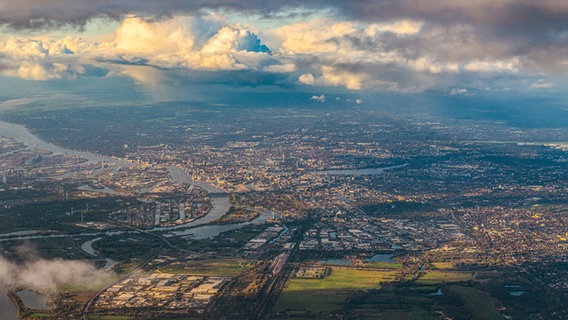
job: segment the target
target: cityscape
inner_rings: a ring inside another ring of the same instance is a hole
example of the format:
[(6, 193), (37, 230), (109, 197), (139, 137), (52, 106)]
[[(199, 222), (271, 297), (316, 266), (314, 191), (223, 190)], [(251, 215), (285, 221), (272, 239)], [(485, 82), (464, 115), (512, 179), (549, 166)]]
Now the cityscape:
[[(139, 318), (276, 318), (422, 317), (479, 318), (464, 299), (472, 295), (485, 306), (490, 318), (563, 319), (568, 282), (562, 267), (566, 263), (568, 223), (564, 202), (567, 186), (565, 164), (568, 160), (564, 144), (535, 141), (541, 133), (525, 128), (521, 142), (518, 130), (486, 121), (471, 124), (469, 131), (462, 124), (438, 116), (409, 121), (375, 107), (360, 106), (355, 112), (339, 108), (307, 109), (284, 108), (270, 113), (279, 115), (278, 122), (266, 119), (263, 127), (250, 119), (267, 117), (253, 109), (228, 109), (224, 111), (243, 135), (216, 133), (201, 143), (186, 144), (185, 140), (209, 132), (208, 120), (191, 115), (200, 125), (187, 134), (180, 130), (179, 143), (153, 145), (137, 139), (141, 132), (155, 137), (161, 134), (143, 126), (118, 142), (126, 150), (118, 156), (106, 153), (108, 144), (94, 144), (84, 151), (81, 143), (86, 137), (65, 134), (76, 131), (64, 111), (33, 111), (33, 115), (54, 114), (61, 125), (56, 137), (44, 133), (47, 123), (35, 133), (55, 143), (42, 141), (19, 123), (32, 127), (34, 120), (27, 111), (6, 113), (2, 125), (2, 233), (0, 239), (5, 256), (18, 260), (22, 244), (33, 247), (42, 258), (84, 259), (115, 275), (97, 291), (80, 287), (49, 294), (48, 309), (40, 310), (21, 306), (31, 317), (99, 318), (107, 316)], [(382, 302), (369, 309), (367, 301), (396, 299), (422, 301), (384, 307)], [(436, 297), (449, 295), (455, 300), (434, 303)], [(113, 126), (125, 121), (118, 116), (106, 125)], [(67, 141), (67, 149), (59, 149), (58, 139)], [(329, 119), (323, 124), (317, 122), (322, 116)], [(294, 115), (289, 122), (280, 119)], [(232, 112), (243, 115), (240, 121)], [(193, 107), (178, 106), (184, 111)]]
[(62, 319), (95, 320), (175, 319), (194, 320), (338, 319), (349, 320), (568, 320), (568, 41), (568, 6), (562, 1), (499, 0), (418, 2), (410, 0), (313, 1), (177, 1), (57, 0), (12, 2), (0, 0), (0, 320)]

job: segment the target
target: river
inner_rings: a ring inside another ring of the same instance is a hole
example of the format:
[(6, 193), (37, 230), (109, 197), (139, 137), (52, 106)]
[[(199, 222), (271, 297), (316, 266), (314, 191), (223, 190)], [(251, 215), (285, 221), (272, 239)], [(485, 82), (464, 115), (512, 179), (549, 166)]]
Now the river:
[[(210, 193), (213, 208), (207, 215), (186, 224), (174, 226), (153, 228), (149, 231), (171, 231), (165, 235), (169, 237), (178, 236), (186, 236), (196, 239), (203, 239), (217, 236), (221, 233), (237, 229), (252, 224), (264, 224), (272, 212), (268, 210), (263, 210), (260, 215), (251, 221), (237, 224), (217, 225), (204, 225), (216, 220), (225, 214), (230, 207), (229, 198), (226, 192), (206, 182), (192, 181), (186, 171), (180, 168), (169, 165), (168, 169), (173, 182), (192, 184), (204, 189)], [(112, 157), (98, 155), (88, 152), (67, 149), (41, 140), (22, 125), (13, 124), (0, 120), (0, 136), (11, 137), (25, 144), (29, 147), (45, 150), (57, 155), (73, 156), (95, 162), (104, 162), (113, 163), (119, 166), (127, 165), (125, 161)], [(0, 242), (16, 240), (56, 238), (71, 236), (63, 234), (45, 234), (45, 230), (27, 230), (13, 233), (0, 234)], [(8, 289), (0, 289), (0, 320), (18, 320), (17, 309), (13, 302), (7, 295)], [(115, 231), (111, 232), (86, 232), (72, 236), (91, 237), (99, 237), (114, 234), (126, 234), (135, 233), (135, 231)], [(85, 242), (81, 247), (82, 250), (94, 256), (98, 255), (92, 247), (92, 243), (101, 238), (96, 238)], [(24, 291), (23, 295), (29, 300), (36, 299)], [(115, 262), (107, 258), (107, 263), (106, 267), (110, 266)], [(104, 190), (109, 194), (109, 190)]]
[(91, 161), (92, 162), (105, 162), (123, 165), (128, 165), (124, 161), (117, 158), (101, 155), (97, 155), (93, 153), (89, 152), (73, 150), (62, 147), (56, 145), (42, 140), (29, 131), (27, 128), (21, 125), (9, 123), (4, 121), (0, 121), (0, 136), (11, 137), (31, 148), (35, 148), (48, 151), (56, 155), (62, 155), (73, 156)]
[[(187, 172), (182, 168), (174, 166), (167, 166), (172, 182), (190, 184), (200, 187), (211, 194), (212, 210), (204, 216), (188, 223), (171, 226), (153, 228), (147, 231), (169, 232), (165, 236), (189, 236), (196, 239), (202, 239), (216, 236), (220, 233), (237, 229), (247, 225), (265, 223), (272, 212), (264, 209), (257, 218), (245, 223), (222, 225), (205, 225), (220, 218), (228, 211), (230, 206), (228, 194), (223, 190), (207, 182), (193, 181)], [(31, 147), (46, 150), (53, 153), (84, 158), (90, 161), (114, 163), (118, 165), (126, 165), (126, 162), (116, 158), (64, 148), (41, 140), (22, 125), (13, 124), (0, 120), (0, 135), (13, 138)], [(0, 234), (0, 241), (67, 237), (70, 235), (60, 234), (45, 234), (45, 231), (35, 230), (29, 230), (18, 233)], [(111, 232), (85, 232), (73, 236), (94, 237), (99, 237), (107, 235), (126, 234), (134, 233), (136, 231), (113, 231)], [(82, 250), (96, 257), (97, 253), (92, 249), (92, 243), (98, 239), (94, 239), (86, 242), (82, 245)]]
[(17, 309), (16, 305), (13, 302), (8, 296), (8, 289), (4, 288), (0, 289), (0, 319), (5, 320), (19, 320), (18, 316)]
[(404, 164), (391, 166), (387, 167), (377, 168), (355, 169), (345, 169), (331, 170), (315, 171), (311, 174), (330, 175), (339, 175), (341, 176), (356, 175), (360, 176), (365, 175), (376, 175), (384, 173), (386, 171), (394, 169), (401, 168), (408, 166), (410, 164), (406, 163)]
[[(48, 151), (54, 154), (73, 156), (95, 162), (106, 162), (118, 164), (120, 166), (127, 165), (124, 161), (116, 158), (102, 155), (97, 155), (93, 153), (69, 149), (46, 142), (36, 136), (25, 127), (21, 125), (0, 121), (0, 136), (11, 137), (25, 144), (29, 147), (36, 148)], [(192, 181), (190, 177), (184, 169), (173, 166), (167, 166), (172, 182), (192, 184), (206, 190), (211, 194), (215, 194), (211, 198), (213, 206), (212, 210), (206, 215), (189, 223), (175, 226), (153, 228), (151, 231), (163, 231), (177, 229), (189, 228), (209, 223), (223, 216), (229, 209), (229, 201), (228, 196), (225, 191), (205, 182)], [(33, 235), (34, 231), (27, 231), (31, 233), (26, 235), (28, 239), (41, 238)], [(106, 193), (112, 193), (112, 190), (100, 190)]]
[(214, 225), (206, 225), (198, 227), (182, 230), (176, 230), (169, 233), (164, 236), (168, 237), (181, 236), (185, 236), (189, 237), (193, 239), (205, 239), (215, 237), (221, 233), (238, 229), (248, 225), (261, 224), (266, 223), (267, 219), (272, 215), (272, 211), (268, 210), (262, 210), (259, 216), (252, 220), (251, 221), (234, 224)]

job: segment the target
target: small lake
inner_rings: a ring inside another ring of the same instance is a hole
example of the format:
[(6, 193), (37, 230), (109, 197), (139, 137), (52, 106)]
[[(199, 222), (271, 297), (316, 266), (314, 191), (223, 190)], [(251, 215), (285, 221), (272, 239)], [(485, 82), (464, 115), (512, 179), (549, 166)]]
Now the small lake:
[(0, 290), (0, 319), (5, 320), (19, 320), (16, 306), (13, 302), (8, 296), (8, 289), (4, 288), (3, 288), (1, 289)]
[(42, 310), (49, 310), (48, 299), (47, 297), (38, 293), (31, 291), (23, 290), (16, 293), (18, 297), (22, 300), (25, 306), (31, 309)]
[(377, 254), (373, 256), (364, 260), (367, 262), (383, 262), (388, 263), (397, 262), (391, 258), (394, 257), (390, 254)]

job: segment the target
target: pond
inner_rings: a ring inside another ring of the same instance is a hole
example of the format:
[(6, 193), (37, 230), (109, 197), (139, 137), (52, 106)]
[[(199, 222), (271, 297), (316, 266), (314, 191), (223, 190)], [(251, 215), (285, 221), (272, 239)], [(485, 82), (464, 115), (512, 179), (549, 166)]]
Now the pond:
[(49, 310), (48, 299), (47, 297), (41, 294), (31, 291), (25, 290), (16, 292), (17, 296), (21, 299), (25, 306), (31, 309), (42, 310)]

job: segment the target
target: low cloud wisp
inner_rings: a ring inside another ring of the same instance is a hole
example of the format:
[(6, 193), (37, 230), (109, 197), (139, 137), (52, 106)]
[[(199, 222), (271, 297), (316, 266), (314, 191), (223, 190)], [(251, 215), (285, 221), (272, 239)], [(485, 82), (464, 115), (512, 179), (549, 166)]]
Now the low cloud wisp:
[(92, 264), (82, 261), (74, 261), (59, 259), (48, 260), (42, 259), (36, 259), (21, 263), (12, 262), (0, 256), (0, 286), (16, 286), (44, 293), (51, 293), (57, 291), (58, 287), (65, 285), (81, 286), (87, 288), (95, 288), (109, 281), (113, 277), (112, 273), (103, 271), (96, 268)]

